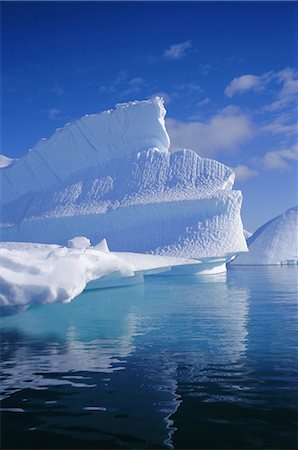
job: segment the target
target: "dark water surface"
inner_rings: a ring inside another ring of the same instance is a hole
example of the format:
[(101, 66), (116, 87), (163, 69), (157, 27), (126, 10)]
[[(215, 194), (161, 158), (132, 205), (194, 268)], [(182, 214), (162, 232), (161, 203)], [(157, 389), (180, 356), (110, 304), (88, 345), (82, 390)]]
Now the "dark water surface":
[(29, 449), (103, 449), (108, 448), (155, 449), (159, 448), (196, 449), (288, 449), (297, 447), (298, 410), (297, 267), (244, 267), (231, 269), (226, 276), (149, 278), (145, 285), (90, 292), (82, 295), (70, 304), (35, 307), (16, 316), (1, 319), (2, 448)]

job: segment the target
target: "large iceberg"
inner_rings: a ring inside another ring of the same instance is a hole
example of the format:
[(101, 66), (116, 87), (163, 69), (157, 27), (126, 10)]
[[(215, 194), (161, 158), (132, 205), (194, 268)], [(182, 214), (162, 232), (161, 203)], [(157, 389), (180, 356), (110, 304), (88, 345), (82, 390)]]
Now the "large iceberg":
[(290, 209), (261, 226), (248, 240), (249, 249), (249, 253), (240, 255), (233, 261), (233, 264), (244, 265), (268, 265), (291, 264), (298, 264), (298, 206)]
[(217, 161), (201, 158), (189, 149), (169, 153), (170, 140), (165, 127), (165, 109), (161, 98), (118, 105), (115, 110), (84, 117), (59, 130), (48, 140), (42, 140), (24, 157), (1, 169), (2, 203), (1, 239), (7, 241), (17, 241), (64, 244), (75, 235), (87, 235), (93, 244), (106, 237), (112, 251), (148, 253), (177, 257), (196, 258), (222, 256), (228, 258), (237, 253), (247, 250), (240, 214), (242, 199), (241, 192), (232, 190), (234, 179), (234, 171)]

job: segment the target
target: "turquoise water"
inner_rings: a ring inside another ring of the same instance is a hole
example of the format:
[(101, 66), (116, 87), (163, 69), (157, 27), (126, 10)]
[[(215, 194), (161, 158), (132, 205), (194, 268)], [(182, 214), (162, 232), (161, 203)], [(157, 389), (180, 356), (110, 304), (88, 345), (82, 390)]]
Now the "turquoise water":
[(89, 292), (82, 295), (70, 304), (34, 307), (16, 316), (1, 318), (2, 448), (28, 449), (117, 448), (147, 449), (168, 448), (208, 449), (223, 448), (238, 449), (297, 448), (298, 404), (297, 267), (287, 267), (244, 267), (231, 269), (227, 275), (204, 277), (152, 277), (143, 285)]

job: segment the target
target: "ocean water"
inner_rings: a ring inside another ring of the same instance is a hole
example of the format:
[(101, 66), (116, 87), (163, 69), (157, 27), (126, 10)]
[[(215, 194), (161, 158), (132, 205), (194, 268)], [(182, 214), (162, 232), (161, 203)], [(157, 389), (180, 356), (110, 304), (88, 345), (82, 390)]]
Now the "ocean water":
[(34, 307), (15, 316), (1, 319), (1, 327), (2, 449), (105, 449), (112, 448), (151, 449), (169, 448), (186, 449), (287, 449), (297, 448), (298, 408), (298, 324), (297, 291), (298, 267), (285, 267), (239, 267), (231, 269), (226, 275), (200, 277), (152, 277), (143, 285), (94, 291), (83, 294), (70, 304)]

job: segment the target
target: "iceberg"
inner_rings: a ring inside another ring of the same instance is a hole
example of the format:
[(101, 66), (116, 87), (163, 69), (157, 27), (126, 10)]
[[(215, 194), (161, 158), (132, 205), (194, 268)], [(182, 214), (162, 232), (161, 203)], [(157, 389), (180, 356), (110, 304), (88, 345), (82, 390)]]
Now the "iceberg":
[(248, 239), (249, 253), (239, 255), (233, 262), (233, 264), (244, 265), (292, 265), (298, 264), (298, 206), (288, 209), (285, 213), (274, 218), (262, 226)]
[(148, 253), (181, 258), (205, 258), (224, 257), (228, 260), (237, 253), (247, 251), (240, 213), (242, 201), (242, 192), (233, 190), (234, 172), (226, 166), (214, 160), (199, 157), (196, 153), (185, 149), (173, 153), (169, 152), (170, 142), (165, 125), (165, 110), (162, 100), (157, 97), (150, 100), (118, 105), (115, 110), (83, 117), (59, 130), (48, 140), (41, 140), (27, 155), (0, 171), (3, 198), (1, 206), (2, 213), (1, 240), (14, 241), (66, 244), (73, 236), (87, 236), (93, 245), (101, 239), (107, 238), (111, 250), (119, 252)]

